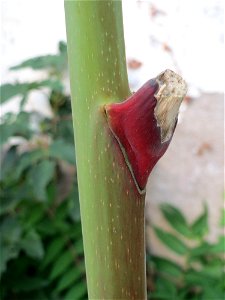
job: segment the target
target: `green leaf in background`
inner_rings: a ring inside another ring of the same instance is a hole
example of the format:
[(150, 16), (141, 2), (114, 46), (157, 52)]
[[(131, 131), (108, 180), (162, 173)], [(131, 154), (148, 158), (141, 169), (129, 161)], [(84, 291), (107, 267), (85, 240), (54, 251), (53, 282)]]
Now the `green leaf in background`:
[[(62, 233), (56, 228), (55, 224), (56, 223), (51, 220), (53, 219), (48, 218), (44, 218), (37, 226), (38, 232), (44, 237), (52, 238), (57, 232), (60, 234)], [(42, 202), (43, 204), (46, 202)]]
[(55, 230), (59, 232), (64, 234), (68, 234), (68, 231), (69, 233), (71, 227), (70, 224), (69, 224), (63, 220), (57, 220), (56, 218), (56, 221), (54, 223)]
[(49, 150), (49, 155), (52, 157), (57, 158), (55, 159), (65, 160), (70, 163), (73, 164), (75, 164), (75, 158), (74, 145), (72, 144), (67, 143), (65, 140), (61, 139), (57, 139), (50, 145)]
[(73, 184), (73, 187), (70, 196), (71, 201), (69, 201), (69, 215), (74, 222), (80, 221), (80, 208), (79, 203), (78, 188), (77, 184)]
[(0, 139), (0, 145), (2, 145), (7, 142), (10, 137), (17, 136), (23, 137), (27, 139), (29, 139), (31, 136), (32, 131), (30, 127), (29, 128), (30, 118), (30, 114), (26, 112), (21, 112), (17, 115), (9, 113), (4, 116), (3, 115), (2, 122), (0, 125), (1, 138)]
[(200, 272), (197, 271), (193, 269), (189, 269), (184, 276), (184, 278), (185, 282), (189, 285), (198, 286), (202, 287), (209, 286), (213, 287), (216, 283), (217, 281), (217, 279), (213, 278), (212, 277), (207, 275), (200, 271)]
[(87, 289), (86, 282), (82, 281), (81, 281), (72, 288), (67, 292), (63, 299), (66, 300), (76, 300), (74, 299), (78, 300), (83, 299), (83, 298), (87, 293)]
[(22, 99), (20, 101), (20, 111), (22, 111), (23, 110), (26, 103), (28, 99), (28, 93), (25, 93), (22, 97)]
[(171, 276), (177, 277), (179, 278), (182, 274), (182, 269), (180, 266), (173, 262), (165, 258), (154, 256), (149, 258), (154, 262), (156, 269), (158, 272), (167, 274)]
[(26, 60), (20, 64), (12, 67), (11, 66), (10, 70), (19, 70), (25, 68), (31, 68), (34, 70), (39, 70), (46, 69), (51, 68), (49, 69), (54, 69), (59, 72), (60, 72), (67, 67), (67, 50), (66, 43), (62, 42), (59, 42), (59, 54), (53, 55), (48, 55), (40, 56)]
[(63, 253), (57, 258), (53, 266), (53, 268), (50, 274), (49, 278), (52, 280), (56, 278), (67, 270), (68, 266), (73, 264), (74, 262), (74, 256), (70, 250), (69, 249)]
[(174, 229), (181, 234), (187, 237), (189, 237), (191, 236), (191, 232), (186, 220), (182, 213), (176, 208), (169, 204), (168, 204), (165, 203), (160, 206), (161, 210), (162, 213), (165, 218), (172, 227)]
[(1, 92), (1, 104), (9, 100), (13, 97), (19, 95), (23, 95), (21, 96), (27, 95), (28, 92), (32, 90), (36, 90), (45, 87), (49, 88), (49, 89), (61, 92), (63, 88), (63, 87), (62, 83), (58, 80), (47, 79), (47, 80), (23, 83), (5, 84), (0, 86)]
[(17, 148), (16, 146), (11, 146), (5, 154), (2, 161), (1, 165), (0, 180), (1, 181), (6, 180), (7, 182), (8, 178), (6, 177), (9, 177), (12, 172), (13, 170), (14, 172), (14, 168), (18, 159)]
[(32, 210), (31, 210), (29, 215), (27, 217), (25, 221), (24, 219), (24, 228), (27, 230), (33, 227), (35, 227), (36, 223), (38, 222), (44, 217), (45, 211), (43, 207), (44, 206), (38, 205), (33, 205)]
[(4, 84), (0, 86), (1, 96), (1, 100), (0, 102), (1, 104), (15, 96), (19, 95), (23, 95), (26, 94), (29, 89), (29, 83), (15, 83), (13, 84)]
[(191, 230), (193, 237), (198, 238), (202, 238), (208, 231), (208, 213), (206, 205), (204, 207), (204, 211), (202, 215), (201, 214), (199, 218), (197, 218), (191, 226)]
[(44, 250), (40, 236), (38, 234), (35, 230), (30, 230), (22, 240), (21, 243), (21, 248), (25, 251), (27, 255), (33, 257), (33, 258), (42, 259), (44, 255)]
[[(24, 278), (17, 278), (19, 279), (15, 281), (13, 286), (13, 290), (18, 292), (23, 291), (31, 291), (44, 288), (48, 283), (48, 281), (41, 278), (31, 278), (27, 276), (24, 276)], [(33, 300), (33, 298), (31, 299)]]
[(74, 222), (73, 229), (73, 230), (68, 233), (70, 238), (74, 240), (79, 240), (79, 239), (82, 235), (81, 224), (80, 222), (76, 222), (75, 224)]
[(225, 298), (225, 291), (222, 290), (221, 287), (218, 287), (214, 285), (213, 288), (209, 286), (205, 285), (204, 288), (202, 295), (201, 300), (205, 300), (207, 299), (212, 300), (210, 299), (215, 300), (213, 299), (218, 300), (216, 299), (220, 300), (224, 300)]
[(173, 300), (177, 299), (176, 297), (177, 291), (175, 286), (174, 283), (171, 282), (163, 278), (161, 278), (157, 280), (156, 283), (155, 291), (151, 294), (150, 299), (163, 300)]
[(225, 275), (224, 272), (224, 264), (221, 263), (221, 261), (215, 262), (217, 261), (211, 263), (213, 264), (204, 266), (203, 267), (201, 270), (201, 272), (209, 277), (216, 278), (214, 279), (218, 280)]
[(19, 70), (25, 68), (31, 68), (35, 70), (37, 70), (49, 68), (53, 68), (57, 66), (60, 62), (60, 57), (57, 55), (47, 55), (43, 56), (40, 56), (23, 61), (22, 63), (14, 66), (9, 69), (12, 70)]
[(42, 160), (42, 161), (38, 163), (29, 171), (28, 178), (33, 190), (33, 193), (37, 200), (42, 201), (46, 201), (47, 199), (46, 187), (54, 175), (54, 171), (56, 163), (54, 161), (46, 160)]
[(55, 212), (54, 216), (58, 221), (62, 221), (67, 218), (66, 217), (68, 214), (68, 205), (67, 201), (63, 201), (58, 207), (56, 212)]
[(14, 174), (14, 180), (19, 180), (20, 176), (22, 176), (23, 172), (28, 168), (36, 164), (38, 161), (47, 157), (47, 153), (45, 149), (40, 148), (29, 152), (27, 152), (23, 153), (20, 157), (20, 159), (16, 166), (15, 165)]
[(18, 197), (17, 199), (14, 195), (14, 193), (12, 193), (10, 198), (6, 197), (10, 195), (10, 191), (9, 193), (6, 189), (2, 191), (1, 190), (0, 205), (0, 216), (5, 215), (3, 214), (9, 213), (15, 209), (15, 207), (19, 204)]
[(0, 241), (0, 250), (1, 254), (0, 265), (0, 279), (2, 275), (6, 270), (7, 268), (7, 262), (18, 257), (20, 249), (19, 247), (14, 245), (4, 244)]
[(83, 239), (81, 238), (78, 240), (77, 240), (74, 246), (74, 251), (77, 256), (80, 255), (82, 255), (84, 251), (83, 246)]
[(39, 85), (39, 86), (35, 88), (38, 88), (46, 87), (54, 91), (61, 92), (62, 92), (63, 88), (63, 84), (58, 80), (54, 80), (49, 79), (42, 81), (38, 83)]
[(17, 218), (15, 218), (11, 216), (5, 218), (3, 222), (1, 222), (0, 230), (1, 236), (0, 234), (2, 242), (6, 244), (12, 244), (18, 242), (20, 239), (22, 231), (21, 228), (20, 224)]
[(0, 229), (0, 251), (1, 255), (0, 260), (0, 276), (6, 269), (7, 262), (11, 259), (15, 258), (18, 256), (20, 248), (20, 242), (22, 231), (20, 224), (16, 218), (11, 217), (7, 217), (1, 222)]
[(223, 208), (221, 212), (220, 225), (222, 227), (224, 227), (225, 225), (225, 208)]
[(42, 269), (49, 265), (49, 263), (53, 262), (57, 257), (63, 249), (65, 245), (66, 242), (66, 238), (61, 236), (52, 240), (50, 244), (48, 246), (46, 250), (46, 254), (42, 263), (41, 267)]
[(159, 228), (155, 227), (154, 226), (154, 230), (157, 236), (163, 244), (172, 250), (176, 253), (180, 255), (184, 255), (187, 253), (188, 249), (186, 245), (179, 239), (175, 236), (170, 233), (164, 231)]
[(190, 260), (195, 260), (202, 256), (207, 255), (209, 252), (209, 250), (211, 246), (208, 242), (204, 241), (199, 245), (197, 245), (197, 246), (190, 249)]
[[(225, 236), (221, 235), (223, 236), (220, 236), (217, 243), (212, 244), (206, 241), (201, 242), (201, 244), (194, 247), (190, 249), (189, 254), (189, 261), (201, 261), (201, 259), (204, 259), (209, 256), (218, 254), (221, 255), (225, 253)], [(217, 256), (214, 256), (214, 261), (216, 261)], [(209, 262), (205, 264), (209, 264)]]
[(77, 280), (83, 276), (84, 276), (85, 271), (84, 264), (80, 265), (77, 265), (75, 268), (74, 266), (67, 271), (66, 272), (60, 279), (56, 289), (57, 292), (60, 292), (68, 288), (76, 282), (76, 280)]
[(212, 245), (211, 246), (209, 249), (210, 252), (212, 253), (225, 254), (225, 235), (221, 235), (219, 238), (218, 242)]

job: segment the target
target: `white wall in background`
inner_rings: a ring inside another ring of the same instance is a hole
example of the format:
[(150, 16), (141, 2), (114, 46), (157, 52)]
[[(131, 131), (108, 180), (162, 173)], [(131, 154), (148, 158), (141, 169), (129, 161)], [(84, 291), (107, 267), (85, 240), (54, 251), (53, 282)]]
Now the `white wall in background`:
[[(134, 56), (145, 63), (140, 73), (140, 77), (139, 81), (145, 81), (166, 68), (171, 68), (180, 73), (187, 81), (192, 92), (193, 89), (206, 92), (222, 92), (224, 85), (224, 69), (223, 60), (224, 46), (223, 42), (224, 36), (223, 28), (224, 12), (223, 1), (219, 0), (172, 0), (134, 1), (124, 0), (125, 32), (127, 51), (127, 56)], [(164, 50), (167, 46), (167, 51)]]
[[(128, 58), (136, 58), (144, 64), (138, 71), (130, 72), (130, 80), (134, 90), (146, 80), (154, 76), (165, 68), (171, 68), (181, 73), (189, 84), (191, 93), (193, 89), (206, 92), (223, 92), (223, 86), (223, 22), (223, 0), (169, 0), (145, 1), (123, 0), (126, 47)], [(33, 76), (29, 71), (18, 73), (10, 73), (6, 70), (11, 66), (36, 55), (52, 53), (56, 52), (58, 40), (66, 40), (64, 13), (64, 0), (1, 0), (2, 17), (1, 36), (1, 64), (2, 82), (7, 82), (19, 77), (22, 79)], [(165, 51), (165, 44), (172, 50)]]
[[(2, 16), (1, 25), (1, 51), (2, 57), (1, 61), (2, 81), (6, 82), (14, 78), (18, 77), (19, 72), (7, 72), (7, 69), (11, 66), (21, 62), (23, 60), (39, 55), (55, 53), (57, 49), (57, 44), (59, 40), (66, 40), (66, 36), (64, 14), (64, 0), (1, 0), (1, 12)], [(32, 75), (29, 72), (24, 75), (21, 73), (22, 79)]]

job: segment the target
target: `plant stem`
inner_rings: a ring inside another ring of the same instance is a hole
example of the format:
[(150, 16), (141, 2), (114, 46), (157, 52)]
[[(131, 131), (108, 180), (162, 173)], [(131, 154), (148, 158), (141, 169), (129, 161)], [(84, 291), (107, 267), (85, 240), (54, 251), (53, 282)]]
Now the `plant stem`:
[(109, 128), (105, 114), (104, 105), (115, 102), (119, 102), (127, 98), (130, 94), (128, 85), (124, 44), (121, 1), (65, 1), (69, 64), (72, 98), (73, 121), (75, 132), (76, 157), (84, 249), (89, 299), (146, 299), (144, 224), (144, 194), (139, 194), (133, 179), (117, 141)]

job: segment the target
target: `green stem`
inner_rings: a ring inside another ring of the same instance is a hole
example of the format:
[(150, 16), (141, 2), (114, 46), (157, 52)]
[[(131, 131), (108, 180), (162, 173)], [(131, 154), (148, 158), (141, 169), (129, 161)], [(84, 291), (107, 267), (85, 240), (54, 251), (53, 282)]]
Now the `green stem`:
[(128, 84), (124, 44), (121, 1), (87, 1), (67, 0), (65, 5), (68, 45), (68, 51), (72, 100), (73, 122), (75, 130), (76, 156), (84, 248), (89, 299), (146, 299), (144, 227), (144, 195), (140, 195), (137, 189), (119, 146), (110, 130), (105, 116), (104, 105), (110, 103), (125, 100), (130, 94)]

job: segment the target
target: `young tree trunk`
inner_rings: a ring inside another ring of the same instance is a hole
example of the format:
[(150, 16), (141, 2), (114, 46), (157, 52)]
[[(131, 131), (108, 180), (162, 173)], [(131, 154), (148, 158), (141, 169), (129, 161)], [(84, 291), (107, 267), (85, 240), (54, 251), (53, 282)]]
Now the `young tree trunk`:
[[(76, 156), (81, 215), (89, 299), (146, 299), (145, 245), (144, 222), (144, 210), (145, 184), (151, 169), (159, 158), (165, 151), (168, 145), (168, 140), (161, 148), (160, 153), (147, 169), (143, 170), (143, 161), (138, 160), (134, 153), (136, 148), (135, 143), (139, 143), (138, 150), (145, 139), (135, 140), (132, 149), (128, 149), (129, 137), (125, 141), (123, 134), (128, 130), (118, 131), (118, 125), (124, 126), (123, 122), (119, 124), (113, 114), (119, 104), (112, 105), (127, 99), (131, 94), (128, 86), (123, 31), (121, 1), (89, 1), (65, 0), (65, 7), (68, 44), (68, 51), (71, 87), (73, 120), (75, 134)], [(150, 109), (152, 116), (156, 101), (154, 94), (160, 87), (159, 80), (155, 81), (147, 86), (142, 88), (142, 92), (128, 100), (128, 107), (138, 102), (140, 95), (146, 95), (146, 87), (152, 102)], [(137, 135), (146, 123), (149, 128), (148, 120), (143, 121), (140, 129), (138, 118), (136, 118), (136, 124), (139, 128)], [(160, 139), (160, 128), (154, 123), (157, 128), (153, 130), (156, 138)], [(128, 126), (132, 132), (137, 130), (131, 126), (133, 115), (131, 113)]]

